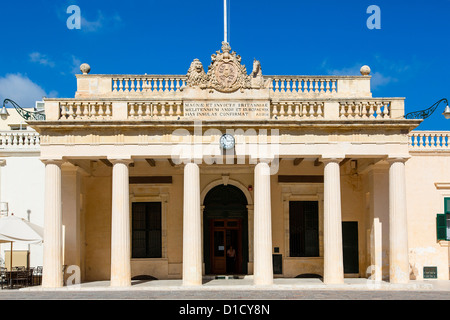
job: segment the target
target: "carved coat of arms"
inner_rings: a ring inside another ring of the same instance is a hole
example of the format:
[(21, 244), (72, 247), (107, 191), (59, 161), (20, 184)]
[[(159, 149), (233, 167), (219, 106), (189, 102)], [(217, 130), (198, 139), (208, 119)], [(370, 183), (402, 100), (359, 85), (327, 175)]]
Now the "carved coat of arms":
[[(264, 82), (262, 79), (262, 75), (259, 62), (257, 60), (258, 72), (254, 70), (251, 76), (247, 75), (246, 66), (241, 64), (241, 57), (234, 52), (232, 52), (229, 44), (223, 41), (222, 46), (222, 52), (218, 51), (211, 56), (212, 62), (208, 69), (207, 75), (203, 70), (203, 67), (198, 59), (195, 59), (188, 71), (186, 85), (193, 87), (199, 87), (203, 89), (213, 89), (219, 91), (219, 92), (230, 93), (240, 90), (255, 88), (260, 88), (264, 87)], [(260, 81), (254, 81), (256, 76)]]

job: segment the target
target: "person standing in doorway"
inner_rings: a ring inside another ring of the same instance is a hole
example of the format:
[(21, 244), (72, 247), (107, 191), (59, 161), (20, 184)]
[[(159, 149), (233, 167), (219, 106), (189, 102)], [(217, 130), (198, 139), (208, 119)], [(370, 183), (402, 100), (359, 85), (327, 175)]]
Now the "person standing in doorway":
[(233, 274), (234, 272), (235, 274), (236, 256), (236, 252), (232, 245), (231, 245), (227, 251), (227, 258), (226, 265), (227, 273)]

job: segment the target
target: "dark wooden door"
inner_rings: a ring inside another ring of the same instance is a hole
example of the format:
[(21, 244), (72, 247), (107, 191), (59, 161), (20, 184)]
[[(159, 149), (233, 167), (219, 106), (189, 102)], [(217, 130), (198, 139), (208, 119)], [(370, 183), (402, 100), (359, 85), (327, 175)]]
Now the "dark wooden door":
[(358, 241), (358, 222), (342, 222), (343, 246), (344, 273), (349, 274), (355, 274), (359, 273), (359, 264)]
[[(212, 244), (210, 248), (211, 266), (211, 274), (238, 274), (242, 273), (242, 221), (239, 219), (215, 219), (210, 221), (210, 243)], [(227, 258), (227, 252), (232, 247), (235, 252), (235, 259)]]

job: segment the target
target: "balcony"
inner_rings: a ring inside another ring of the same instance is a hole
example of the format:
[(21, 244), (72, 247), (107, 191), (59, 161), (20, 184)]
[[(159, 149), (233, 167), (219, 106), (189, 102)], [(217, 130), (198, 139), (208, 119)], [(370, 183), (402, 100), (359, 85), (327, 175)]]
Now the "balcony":
[(430, 152), (428, 151), (437, 152), (450, 152), (450, 131), (414, 131), (409, 134), (409, 143), (410, 151), (415, 152)]
[(8, 153), (13, 152), (39, 152), (40, 148), (40, 137), (38, 133), (34, 131), (0, 131), (0, 152), (4, 152)]

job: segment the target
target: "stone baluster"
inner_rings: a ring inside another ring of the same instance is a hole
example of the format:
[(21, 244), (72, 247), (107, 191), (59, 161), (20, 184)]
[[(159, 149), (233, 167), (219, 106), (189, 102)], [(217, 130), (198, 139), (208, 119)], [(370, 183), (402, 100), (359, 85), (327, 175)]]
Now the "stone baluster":
[(74, 104), (72, 103), (68, 103), (68, 119), (70, 120), (74, 120), (76, 116), (74, 109)]
[(299, 103), (295, 103), (295, 108), (294, 115), (296, 119), (299, 119), (301, 117), (300, 110), (300, 105)]
[(319, 118), (323, 118), (323, 108), (321, 103), (317, 103), (317, 117)]
[(280, 92), (286, 92), (285, 81), (286, 81), (285, 79), (281, 79), (280, 82), (281, 82), (280, 85)]
[(281, 119), (285, 117), (285, 103), (284, 102), (280, 103), (280, 105), (279, 118)]
[(151, 103), (145, 103), (145, 117), (149, 119), (150, 117), (151, 119), (151, 113), (152, 115), (151, 108)]
[(279, 82), (278, 84), (279, 80), (279, 79), (276, 78), (274, 79), (275, 83), (275, 90), (273, 91), (278, 92), (280, 92), (279, 87)]
[(98, 118), (101, 119), (105, 118), (106, 103), (102, 102), (104, 103), (99, 103), (98, 106), (98, 110), (99, 110), (98, 114)]
[(142, 103), (138, 103), (138, 110), (137, 115), (139, 119), (141, 119), (143, 115)]
[(153, 112), (152, 117), (157, 118), (159, 117), (158, 109), (158, 105), (157, 103), (153, 103)]
[(159, 105), (161, 105), (161, 110), (160, 115), (162, 119), (164, 119), (166, 115), (166, 104), (167, 103), (163, 102)]
[(134, 118), (136, 113), (135, 112), (135, 103), (129, 103), (129, 116), (132, 118)]
[(289, 102), (288, 104), (288, 108), (287, 113), (288, 118), (292, 118), (293, 114), (292, 107), (292, 103)]
[(76, 112), (76, 117), (74, 117), (78, 120), (80, 120), (81, 116), (82, 116), (81, 109), (81, 103), (77, 102), (76, 104), (75, 102)]
[(334, 80), (332, 82), (332, 91), (330, 92), (335, 93), (337, 92), (336, 83), (338, 81)]
[(112, 104), (113, 103), (106, 103), (106, 108), (105, 115), (108, 117), (112, 116), (111, 108)]
[(124, 92), (125, 90), (124, 91), (124, 86), (123, 84), (124, 80), (123, 78), (120, 78), (118, 79), (119, 83), (119, 92)]
[(181, 102), (177, 102), (176, 105), (177, 106), (176, 115), (179, 119), (180, 118), (182, 114), (181, 107), (182, 103)]

